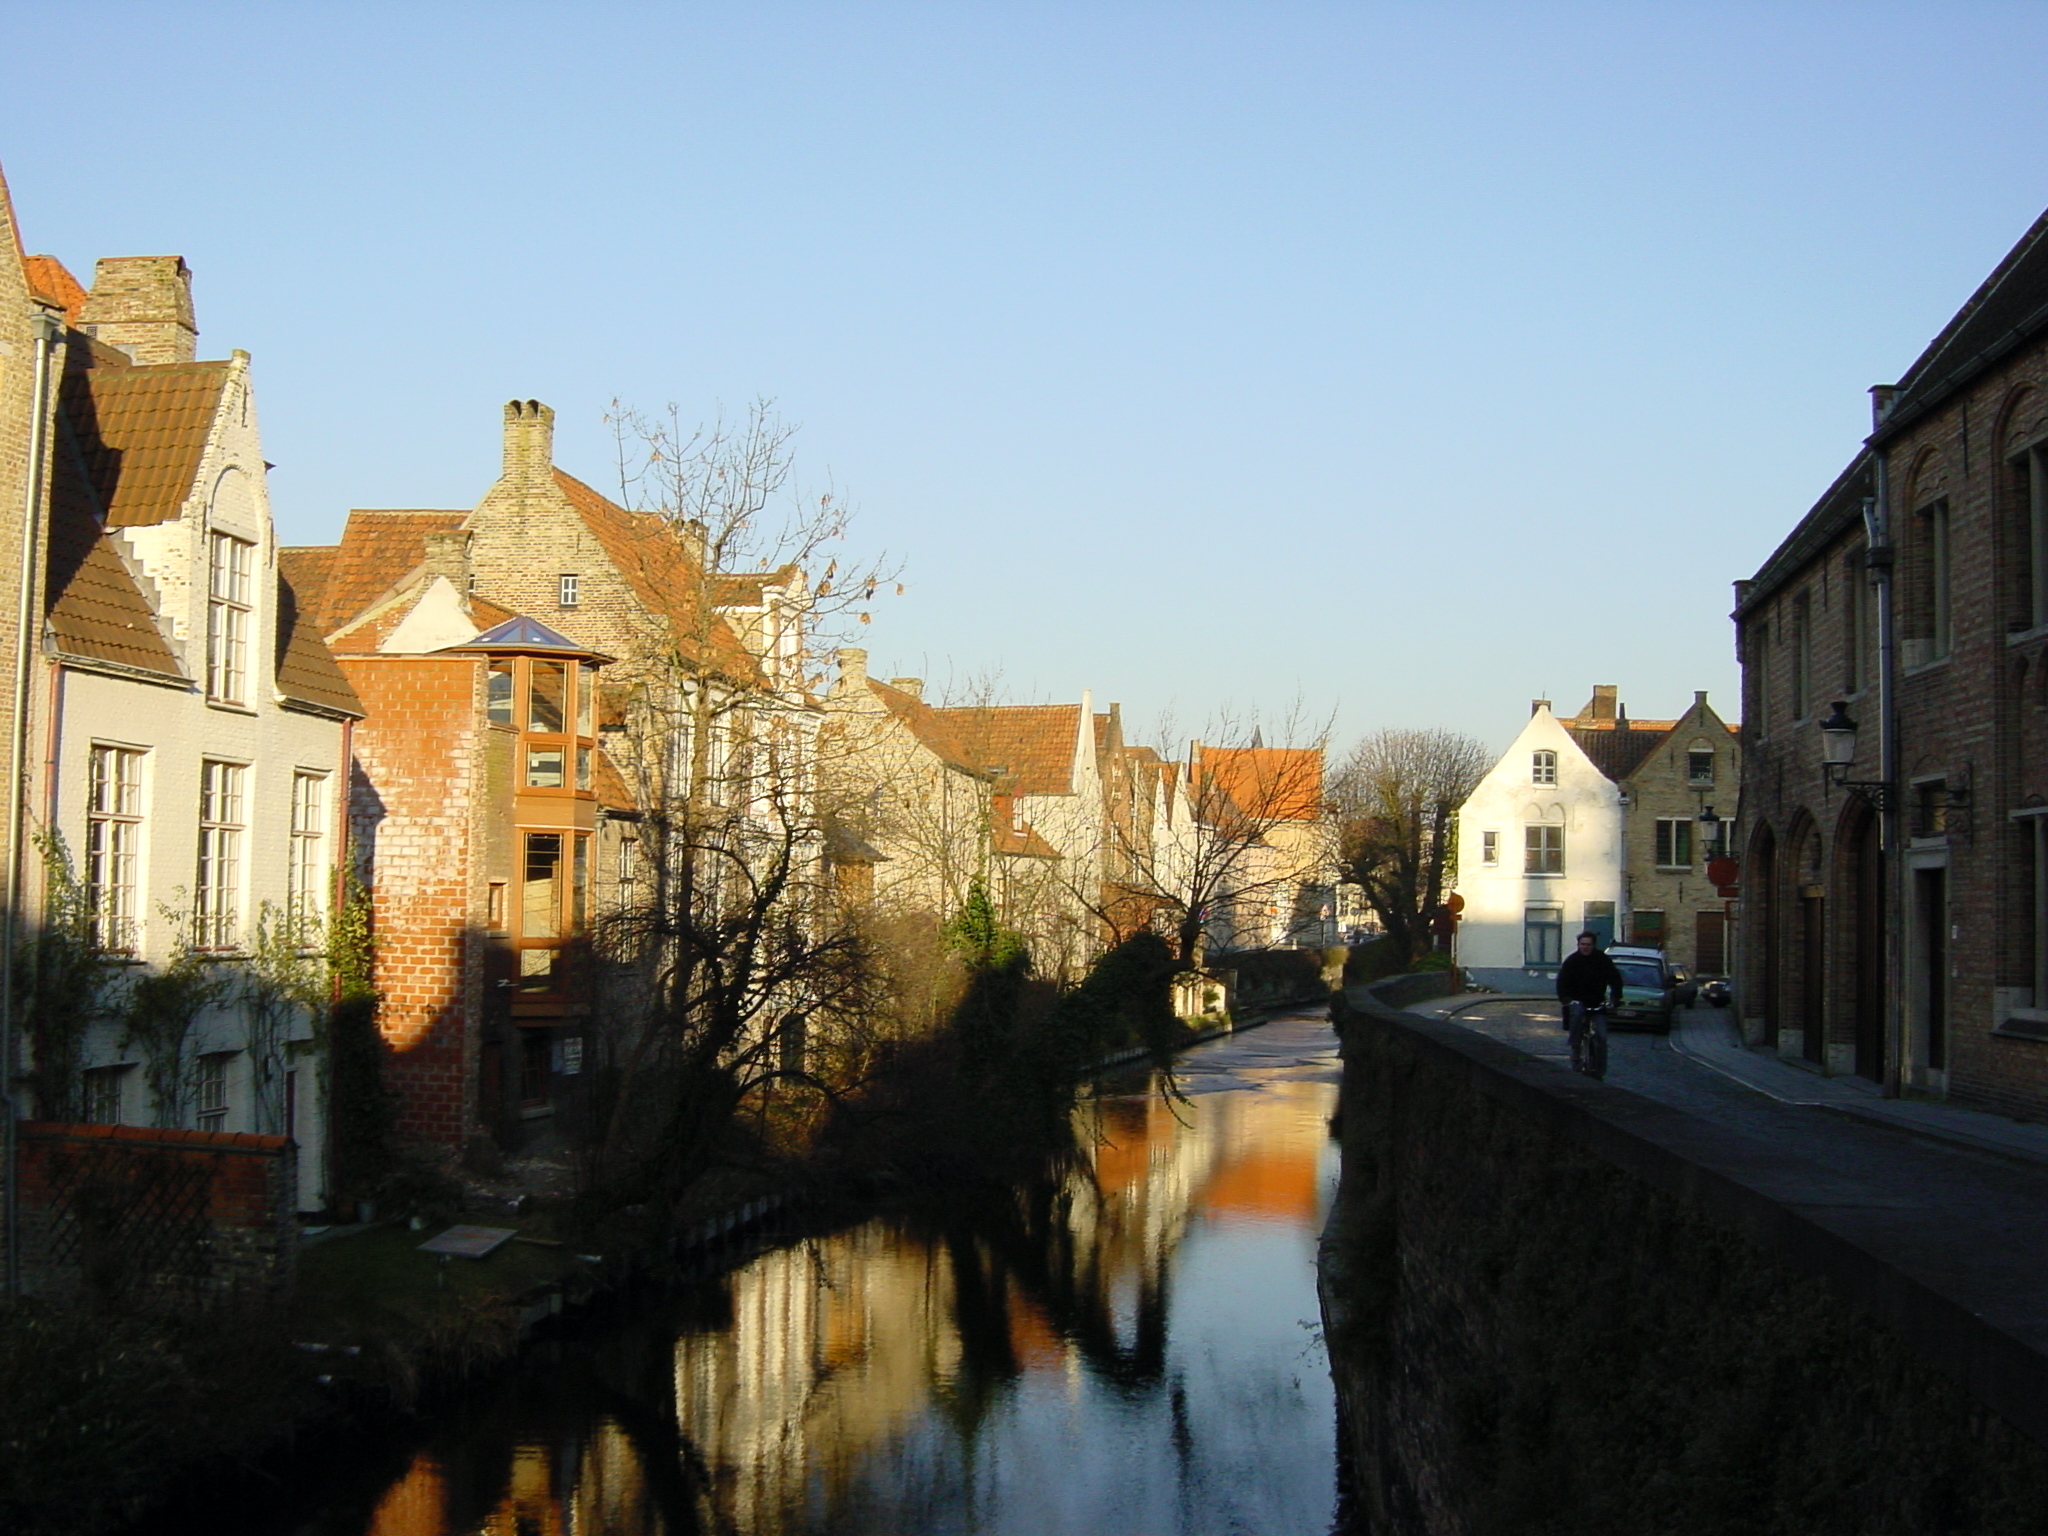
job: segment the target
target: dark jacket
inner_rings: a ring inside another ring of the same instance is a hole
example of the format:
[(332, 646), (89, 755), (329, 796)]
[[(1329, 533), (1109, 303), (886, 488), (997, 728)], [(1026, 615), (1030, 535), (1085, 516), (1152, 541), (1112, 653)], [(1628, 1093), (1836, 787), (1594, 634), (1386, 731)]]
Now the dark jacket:
[(1611, 992), (1614, 1001), (1619, 1004), (1623, 995), (1623, 979), (1617, 966), (1609, 956), (1597, 950), (1589, 955), (1575, 950), (1561, 962), (1556, 977), (1556, 993), (1560, 1002), (1578, 1001), (1590, 1006), (1601, 1003), (1604, 995)]

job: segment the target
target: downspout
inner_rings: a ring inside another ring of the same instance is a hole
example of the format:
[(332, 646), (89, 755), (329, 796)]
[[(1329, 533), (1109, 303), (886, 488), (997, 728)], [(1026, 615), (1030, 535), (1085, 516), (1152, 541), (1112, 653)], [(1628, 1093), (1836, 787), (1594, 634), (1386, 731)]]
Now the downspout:
[[(1866, 560), (1877, 600), (1880, 781), (1885, 787), (1879, 806), (1880, 856), (1887, 866), (1882, 885), (1895, 909), (1886, 915), (1882, 1021), (1886, 1046), (1882, 1096), (1894, 1099), (1900, 1095), (1905, 1052), (1901, 934), (1904, 910), (1904, 866), (1900, 828), (1902, 810), (1899, 771), (1901, 749), (1896, 690), (1896, 631), (1893, 582), (1895, 554), (1890, 531), (1887, 453), (1881, 448), (1873, 450), (1872, 491), (1863, 508), (1867, 546)], [(1889, 407), (1889, 392), (1872, 392), (1880, 413)]]
[(4, 1174), (4, 1212), (0, 1212), (5, 1248), (4, 1297), (10, 1302), (20, 1295), (18, 1168), (18, 1106), (14, 1094), (17, 1012), (14, 975), (20, 935), (24, 861), (22, 843), (26, 820), (29, 708), (34, 649), (38, 631), (37, 576), (45, 453), (50, 405), (50, 361), (58, 330), (55, 316), (39, 308), (31, 315), (32, 375), (30, 431), (26, 462), (13, 681), (14, 720), (8, 748), (8, 840), (4, 918), (0, 916), (0, 1174)]

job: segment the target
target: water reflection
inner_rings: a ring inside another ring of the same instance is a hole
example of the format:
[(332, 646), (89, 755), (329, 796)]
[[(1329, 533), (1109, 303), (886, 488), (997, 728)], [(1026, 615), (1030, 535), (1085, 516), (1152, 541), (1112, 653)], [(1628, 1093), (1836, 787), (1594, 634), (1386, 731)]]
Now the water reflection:
[(380, 1536), (731, 1532), (755, 1536), (819, 1532), (1320, 1532), (1328, 1529), (1334, 1476), (1331, 1393), (1314, 1325), (1313, 1242), (1336, 1167), (1325, 1124), (1335, 1101), (1334, 1041), (1322, 1021), (1282, 1021), (1185, 1057), (1178, 1104), (1141, 1082), (1094, 1106), (1082, 1165), (1015, 1189), (1007, 1201), (932, 1225), (881, 1221), (765, 1254), (708, 1290), (662, 1340), (629, 1333), (563, 1350), (545, 1375), (413, 1461), (358, 1529)]

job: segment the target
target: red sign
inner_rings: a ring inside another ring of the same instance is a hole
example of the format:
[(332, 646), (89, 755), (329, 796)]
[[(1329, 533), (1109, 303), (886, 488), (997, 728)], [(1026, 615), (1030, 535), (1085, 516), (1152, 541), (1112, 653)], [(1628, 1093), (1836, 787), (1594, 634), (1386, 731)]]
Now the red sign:
[(1461, 914), (1465, 906), (1465, 899), (1458, 892), (1454, 892), (1449, 895), (1444, 904), (1447, 910), (1453, 914)]
[(1736, 884), (1739, 878), (1739, 861), (1732, 856), (1722, 855), (1708, 861), (1706, 872), (1708, 880), (1716, 886), (1731, 886)]

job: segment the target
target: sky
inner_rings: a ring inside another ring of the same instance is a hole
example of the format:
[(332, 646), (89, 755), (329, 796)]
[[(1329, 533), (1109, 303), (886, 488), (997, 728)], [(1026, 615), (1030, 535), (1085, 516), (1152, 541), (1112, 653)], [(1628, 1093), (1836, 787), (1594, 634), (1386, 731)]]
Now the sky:
[(612, 492), (611, 401), (709, 419), (767, 397), (798, 432), (798, 479), (856, 506), (852, 548), (902, 559), (905, 585), (861, 633), (877, 676), (922, 675), (935, 693), (994, 682), (1008, 698), (1119, 701), (1135, 736), (1168, 717), (1185, 736), (1223, 713), (1331, 723), (1337, 746), (1380, 727), (1449, 727), (1503, 748), (1539, 696), (1570, 710), (1610, 682), (1636, 717), (1675, 716), (1699, 688), (1735, 714), (1730, 583), (1757, 570), (1869, 430), (1868, 385), (1896, 379), (2048, 202), (2048, 5), (2036, 3), (1392, 4), (1347, 3), (545, 4), (96, 4), (89, 15), (0, 0), (15, 71), (0, 99), (0, 154), (27, 243), (88, 279), (97, 256), (179, 252), (192, 265), (203, 357), (251, 351), (276, 517), (288, 543), (333, 542), (349, 508), (473, 506), (497, 473), (503, 401), (537, 397), (557, 410), (557, 463)]

